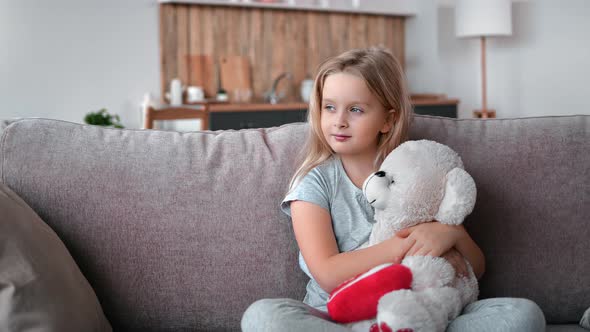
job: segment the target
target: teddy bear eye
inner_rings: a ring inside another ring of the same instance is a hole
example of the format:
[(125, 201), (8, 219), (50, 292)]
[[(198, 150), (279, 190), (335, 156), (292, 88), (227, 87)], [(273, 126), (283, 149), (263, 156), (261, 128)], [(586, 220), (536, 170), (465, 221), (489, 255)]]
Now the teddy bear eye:
[(390, 184), (394, 184), (395, 182), (394, 178), (393, 180), (392, 178)]

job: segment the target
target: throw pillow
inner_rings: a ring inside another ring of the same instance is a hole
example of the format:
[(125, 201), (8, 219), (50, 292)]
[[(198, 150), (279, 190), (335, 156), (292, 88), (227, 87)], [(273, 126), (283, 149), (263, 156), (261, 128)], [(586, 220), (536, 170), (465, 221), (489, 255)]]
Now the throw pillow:
[(91, 331), (96, 332), (113, 331), (104, 314), (94, 291), (79, 269), (63, 243), (48, 225), (44, 223), (26, 203), (4, 184), (0, 183), (0, 331)]
[(5, 128), (13, 122), (17, 121), (19, 119), (15, 118), (13, 119), (0, 119), (0, 137)]
[(583, 316), (579, 324), (584, 328), (590, 330), (590, 308), (588, 308), (583, 315)]

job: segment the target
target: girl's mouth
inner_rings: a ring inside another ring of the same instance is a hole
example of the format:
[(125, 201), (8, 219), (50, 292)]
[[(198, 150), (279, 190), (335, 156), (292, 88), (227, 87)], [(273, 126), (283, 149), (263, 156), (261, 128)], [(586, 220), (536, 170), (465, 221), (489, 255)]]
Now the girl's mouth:
[(348, 140), (351, 136), (341, 135), (333, 135), (335, 140), (341, 142)]

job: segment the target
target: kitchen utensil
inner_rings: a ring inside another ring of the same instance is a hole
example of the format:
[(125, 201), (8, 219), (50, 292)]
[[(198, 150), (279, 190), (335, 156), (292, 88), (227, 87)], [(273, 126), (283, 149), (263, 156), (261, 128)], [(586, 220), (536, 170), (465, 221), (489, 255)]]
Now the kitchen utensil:
[(232, 55), (223, 57), (220, 59), (220, 63), (221, 85), (224, 90), (230, 92), (234, 91), (237, 89), (252, 90), (251, 84), (250, 67), (248, 57)]
[(209, 55), (198, 54), (198, 55), (187, 55), (187, 61), (189, 65), (189, 80), (187, 84), (190, 86), (195, 86), (202, 87), (204, 92), (205, 97), (215, 97), (217, 92), (217, 82), (213, 57)]

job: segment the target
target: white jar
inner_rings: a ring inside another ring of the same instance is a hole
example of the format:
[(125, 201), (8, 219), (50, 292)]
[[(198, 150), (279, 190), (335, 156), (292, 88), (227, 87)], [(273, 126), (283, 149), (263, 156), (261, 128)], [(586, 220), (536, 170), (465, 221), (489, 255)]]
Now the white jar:
[(311, 79), (306, 79), (301, 82), (300, 92), (301, 98), (304, 102), (308, 103), (309, 102), (313, 87), (314, 81)]
[(202, 87), (196, 86), (189, 86), (187, 89), (187, 102), (190, 103), (200, 102), (204, 100), (204, 91)]
[(178, 106), (182, 105), (182, 94), (183, 94), (181, 81), (177, 78), (176, 78), (171, 81), (170, 86), (170, 105), (173, 106)]

